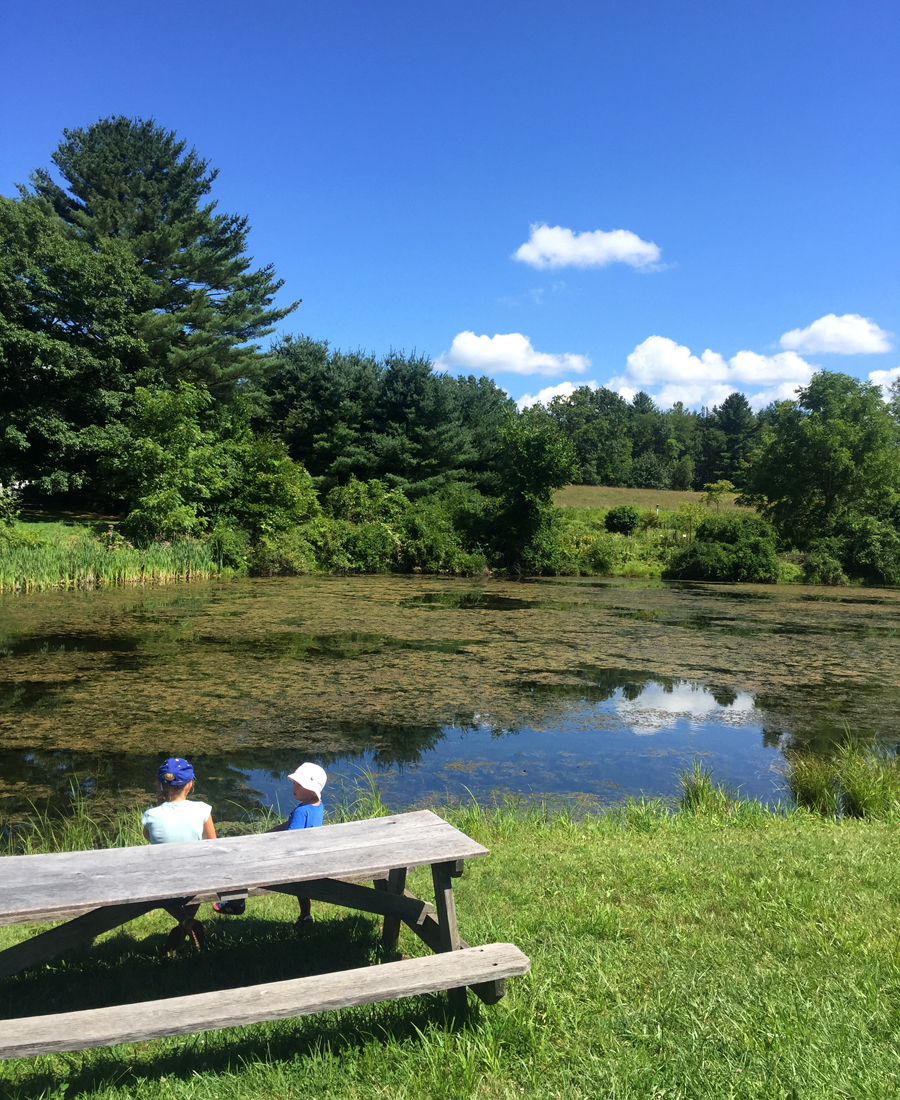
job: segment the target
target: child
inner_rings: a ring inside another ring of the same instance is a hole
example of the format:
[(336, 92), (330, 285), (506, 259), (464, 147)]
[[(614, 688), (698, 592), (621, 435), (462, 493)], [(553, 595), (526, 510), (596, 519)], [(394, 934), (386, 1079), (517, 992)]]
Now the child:
[[(193, 787), (194, 773), (191, 763), (182, 758), (169, 758), (159, 767), (157, 783), (157, 806), (145, 811), (142, 818), (143, 834), (151, 844), (192, 841), (203, 839), (216, 839), (216, 833), (211, 814), (211, 806), (203, 802), (189, 801), (187, 797)], [(201, 923), (195, 919), (199, 906), (165, 905), (164, 909), (180, 922), (171, 931), (160, 953), (161, 957), (172, 957), (188, 937), (198, 949), (202, 948), (206, 932)]]
[[(322, 826), (324, 818), (324, 806), (320, 796), (327, 781), (327, 776), (323, 768), (311, 762), (305, 762), (296, 771), (288, 776), (293, 785), (293, 794), (298, 803), (285, 822), (268, 831), (275, 832)], [(216, 902), (213, 907), (216, 912), (225, 915), (239, 915), (244, 912), (245, 903), (242, 899), (228, 902)], [(300, 897), (299, 902), (301, 915), (298, 919), (297, 924), (312, 922), (310, 899)]]

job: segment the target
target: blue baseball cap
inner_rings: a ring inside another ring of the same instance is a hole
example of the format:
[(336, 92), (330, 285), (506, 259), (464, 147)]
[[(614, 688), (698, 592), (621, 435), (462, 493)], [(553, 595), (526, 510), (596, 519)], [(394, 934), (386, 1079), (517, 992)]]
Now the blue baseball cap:
[(182, 758), (169, 758), (159, 767), (158, 778), (160, 783), (180, 786), (186, 784), (194, 779), (194, 771), (192, 765), (186, 760)]

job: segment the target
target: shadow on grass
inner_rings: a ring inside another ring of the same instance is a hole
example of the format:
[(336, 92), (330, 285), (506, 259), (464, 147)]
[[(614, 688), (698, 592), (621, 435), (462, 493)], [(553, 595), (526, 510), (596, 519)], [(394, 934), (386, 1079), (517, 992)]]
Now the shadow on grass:
[(72, 951), (42, 967), (25, 972), (0, 982), (0, 1019), (103, 1007), (131, 1001), (145, 1001), (281, 980), (369, 965), (378, 959), (379, 945), (377, 924), (358, 913), (297, 926), (287, 921), (246, 917), (234, 919), (214, 918), (204, 921), (207, 931), (206, 947), (200, 954), (187, 947), (175, 960), (157, 958), (166, 935), (154, 932), (139, 938), (124, 930), (87, 950)]
[(207, 1078), (238, 1073), (253, 1063), (296, 1063), (303, 1058), (329, 1056), (336, 1058), (375, 1043), (387, 1046), (422, 1042), (423, 1034), (435, 1026), (443, 1029), (476, 1028), (481, 1020), (480, 1007), (471, 1005), (466, 1021), (462, 1025), (449, 1014), (445, 996), (432, 993), (396, 1002), (384, 1002), (366, 1007), (227, 1030), (132, 1045), (14, 1063), (12, 1079), (0, 1081), (5, 1100), (45, 1100), (49, 1097), (105, 1094), (105, 1090), (130, 1090), (137, 1096), (150, 1081), (189, 1082), (200, 1074)]
[[(84, 1009), (195, 993), (355, 968), (379, 961), (379, 924), (358, 914), (297, 926), (283, 921), (248, 918), (209, 921), (206, 948), (201, 954), (187, 953), (175, 960), (160, 960), (155, 956), (165, 936), (157, 932), (138, 940), (123, 932), (86, 951), (74, 952), (43, 967), (0, 982), (0, 1011), (5, 1018)], [(197, 1074), (229, 1073), (257, 1061), (290, 1061), (308, 1054), (337, 1054), (375, 1042), (418, 1041), (429, 1026), (454, 1027), (442, 993), (343, 1011), (174, 1038), (12, 1062), (0, 1074), (4, 1096), (10, 1100), (36, 1100), (66, 1093), (76, 1096), (111, 1087), (126, 1088), (161, 1077), (188, 1079)], [(481, 1014), (473, 1005), (467, 1024), (477, 1024)]]

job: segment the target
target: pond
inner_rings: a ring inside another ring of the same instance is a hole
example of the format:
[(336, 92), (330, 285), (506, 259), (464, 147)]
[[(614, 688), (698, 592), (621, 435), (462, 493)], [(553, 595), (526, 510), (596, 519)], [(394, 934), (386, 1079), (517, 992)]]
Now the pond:
[(31, 804), (66, 803), (73, 782), (97, 799), (143, 800), (153, 790), (156, 765), (165, 754), (189, 755), (198, 773), (198, 794), (213, 803), (218, 818), (235, 818), (257, 805), (290, 805), (286, 773), (307, 757), (322, 762), (331, 775), (330, 798), (371, 770), (391, 807), (511, 793), (598, 805), (632, 794), (672, 795), (679, 771), (698, 757), (749, 797), (783, 798), (782, 749), (797, 742), (822, 752), (848, 732), (893, 744), (900, 740), (900, 718), (896, 705), (900, 648), (900, 591), (696, 584), (564, 578), (519, 583), (390, 576), (255, 579), (153, 588), (0, 596), (0, 812), (6, 818), (26, 816)]

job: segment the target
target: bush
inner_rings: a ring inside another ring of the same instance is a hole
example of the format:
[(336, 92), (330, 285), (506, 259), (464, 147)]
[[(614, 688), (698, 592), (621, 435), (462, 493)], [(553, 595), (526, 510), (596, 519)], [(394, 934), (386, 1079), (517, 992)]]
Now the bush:
[(772, 528), (758, 516), (737, 514), (710, 517), (698, 526), (695, 542), (676, 552), (664, 574), (668, 578), (715, 581), (774, 583), (778, 580), (779, 566)]
[(482, 573), (487, 567), (487, 559), (480, 550), (469, 551), (463, 544), (462, 534), (453, 523), (456, 500), (431, 497), (418, 501), (404, 517), (402, 529), (401, 568), (406, 571), (444, 572), (459, 574)]
[(11, 527), (17, 518), (20, 510), (18, 498), (12, 489), (0, 483), (0, 528), (5, 527)]
[(275, 535), (262, 536), (249, 554), (247, 564), (251, 573), (264, 576), (285, 575), (303, 575), (314, 571), (316, 567), (315, 551), (308, 539), (304, 530), (301, 528)]
[(607, 531), (627, 535), (632, 535), (638, 527), (641, 521), (641, 514), (638, 509), (631, 505), (620, 505), (610, 509), (606, 514), (604, 522)]
[(804, 583), (836, 586), (848, 584), (848, 578), (838, 554), (840, 553), (840, 539), (823, 539), (813, 546), (805, 556), (802, 567)]

